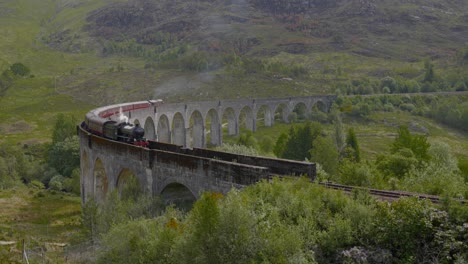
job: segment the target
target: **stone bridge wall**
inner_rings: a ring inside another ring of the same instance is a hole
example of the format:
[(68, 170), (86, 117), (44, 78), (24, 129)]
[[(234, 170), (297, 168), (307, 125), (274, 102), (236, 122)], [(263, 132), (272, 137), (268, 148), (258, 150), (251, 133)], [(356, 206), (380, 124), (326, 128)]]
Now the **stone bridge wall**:
[(128, 171), (138, 179), (142, 192), (154, 195), (160, 195), (167, 186), (172, 183), (178, 183), (189, 189), (194, 197), (198, 197), (203, 191), (213, 191), (225, 193), (232, 188), (240, 188), (268, 178), (270, 174), (269, 169), (265, 167), (226, 161), (197, 156), (188, 155), (181, 153), (139, 147), (106, 139), (90, 134), (79, 127), (78, 132), (81, 144), (81, 177), (82, 201), (86, 202), (91, 196), (100, 201), (104, 200), (107, 194), (114, 190), (118, 190), (122, 172)]

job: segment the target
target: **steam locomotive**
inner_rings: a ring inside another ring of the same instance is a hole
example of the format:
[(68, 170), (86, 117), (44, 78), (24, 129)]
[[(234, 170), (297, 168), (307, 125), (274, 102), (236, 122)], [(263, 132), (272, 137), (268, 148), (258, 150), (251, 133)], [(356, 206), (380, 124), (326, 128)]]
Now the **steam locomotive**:
[(146, 131), (138, 124), (132, 124), (128, 122), (128, 118), (123, 115), (124, 111), (130, 113), (134, 110), (139, 110), (150, 107), (158, 107), (162, 102), (162, 100), (151, 100), (149, 101), (134, 103), (126, 105), (121, 105), (113, 107), (99, 108), (86, 113), (85, 120), (82, 124), (82, 127), (89, 132), (106, 138), (139, 146), (148, 147), (149, 143), (144, 137)]

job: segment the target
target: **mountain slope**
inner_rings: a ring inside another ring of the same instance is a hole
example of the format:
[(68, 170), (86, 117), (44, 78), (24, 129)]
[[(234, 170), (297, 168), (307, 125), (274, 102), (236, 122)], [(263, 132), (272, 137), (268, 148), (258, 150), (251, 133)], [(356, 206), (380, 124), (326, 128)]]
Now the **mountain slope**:
[[(118, 68), (122, 72), (130, 72), (122, 79), (111, 77), (118, 83), (127, 83), (120, 86), (114, 83), (100, 83), (103, 94), (113, 94), (113, 87), (129, 91), (128, 86), (132, 86), (131, 75), (138, 76), (139, 87), (135, 87), (128, 96), (133, 99), (153, 96), (170, 97), (178, 101), (186, 96), (206, 98), (259, 96), (297, 94), (333, 93), (340, 82), (368, 77), (379, 79), (387, 76), (400, 75), (422, 78), (424, 71), (423, 59), (428, 58), (447, 68), (455, 67), (454, 58), (468, 40), (467, 14), (468, 4), (464, 1), (411, 1), (397, 0), (375, 1), (368, 0), (306, 1), (263, 1), (259, 0), (205, 1), (141, 1), (113, 2), (86, 13), (85, 25), (78, 30), (80, 34), (90, 36), (84, 50), (91, 49), (104, 58), (120, 56), (120, 64), (109, 67), (109, 72)], [(58, 40), (51, 38), (48, 44), (60, 50), (74, 52), (70, 47), (82, 47), (83, 38), (72, 38), (74, 31), (65, 26), (62, 31), (53, 34), (65, 36)], [(282, 63), (286, 70), (257, 70), (251, 68), (275, 68), (264, 61), (245, 68), (246, 61), (254, 58)], [(89, 80), (79, 83), (73, 78), (76, 91), (97, 85)], [(288, 68), (297, 65), (304, 68), (305, 73), (294, 76)], [(175, 89), (181, 76), (193, 84), (181, 89)], [(128, 63), (129, 57), (139, 60), (140, 64)], [(284, 82), (284, 77), (293, 77), (294, 82)], [(106, 95), (107, 101), (122, 100)], [(158, 91), (158, 87), (166, 87), (162, 92)], [(240, 58), (242, 68), (235, 60)], [(100, 75), (99, 80), (108, 79)], [(172, 87), (177, 91), (171, 94)]]
[[(2, 41), (0, 56), (3, 70), (13, 61), (23, 61), (32, 67), (34, 73), (52, 76), (57, 80), (59, 91), (98, 105), (102, 104), (159, 97), (169, 100), (201, 99), (263, 96), (305, 95), (359, 90), (379, 92), (375, 87), (382, 78), (389, 76), (403, 82), (413, 80), (423, 85), (426, 59), (434, 66), (435, 72), (445, 82), (435, 84), (426, 90), (453, 90), (468, 83), (465, 77), (468, 67), (456, 63), (468, 43), (468, 2), (460, 0), (443, 1), (401, 0), (376, 1), (372, 0), (291, 0), (260, 0), (160, 1), (140, 0), (120, 1), (116, 0), (44, 1), (39, 7), (31, 0), (2, 2), (5, 15), (1, 24), (15, 25), (18, 31), (29, 29), (22, 39)], [(15, 47), (21, 51), (17, 53), (9, 51)]]

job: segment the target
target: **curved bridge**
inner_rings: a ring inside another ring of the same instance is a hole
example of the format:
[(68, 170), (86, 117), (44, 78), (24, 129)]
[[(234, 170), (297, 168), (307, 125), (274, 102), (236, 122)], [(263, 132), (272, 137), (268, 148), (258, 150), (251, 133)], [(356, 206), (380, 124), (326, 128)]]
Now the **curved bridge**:
[(222, 144), (223, 130), (230, 135), (237, 135), (242, 126), (255, 132), (260, 121), (265, 126), (271, 126), (277, 121), (287, 122), (294, 112), (305, 115), (313, 111), (329, 111), (335, 96), (318, 96), (269, 99), (214, 101), (155, 105), (145, 101), (102, 107), (89, 112), (113, 120), (118, 120), (121, 114), (126, 115), (131, 123), (138, 123), (145, 128), (146, 136), (151, 142), (148, 149), (103, 138), (88, 132), (80, 126), (77, 130), (80, 140), (81, 162), (81, 194), (83, 203), (93, 196), (98, 201), (103, 201), (109, 192), (117, 189), (121, 194), (130, 183), (136, 182), (140, 191), (153, 195), (164, 195), (165, 191), (175, 187), (181, 187), (196, 198), (204, 191), (228, 192), (232, 187), (240, 188), (257, 182), (262, 179), (267, 179), (274, 175), (307, 175), (313, 179), (315, 175), (315, 164), (288, 160), (239, 155), (205, 149), (206, 144), (217, 145)]

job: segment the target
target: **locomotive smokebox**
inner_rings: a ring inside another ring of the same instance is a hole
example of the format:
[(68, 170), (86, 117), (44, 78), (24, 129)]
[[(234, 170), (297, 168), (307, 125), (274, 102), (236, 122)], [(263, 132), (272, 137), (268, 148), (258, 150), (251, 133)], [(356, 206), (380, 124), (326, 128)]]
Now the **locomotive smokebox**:
[(133, 130), (133, 138), (137, 140), (141, 140), (144, 136), (145, 132), (143, 128), (137, 124), (137, 126), (136, 124)]

